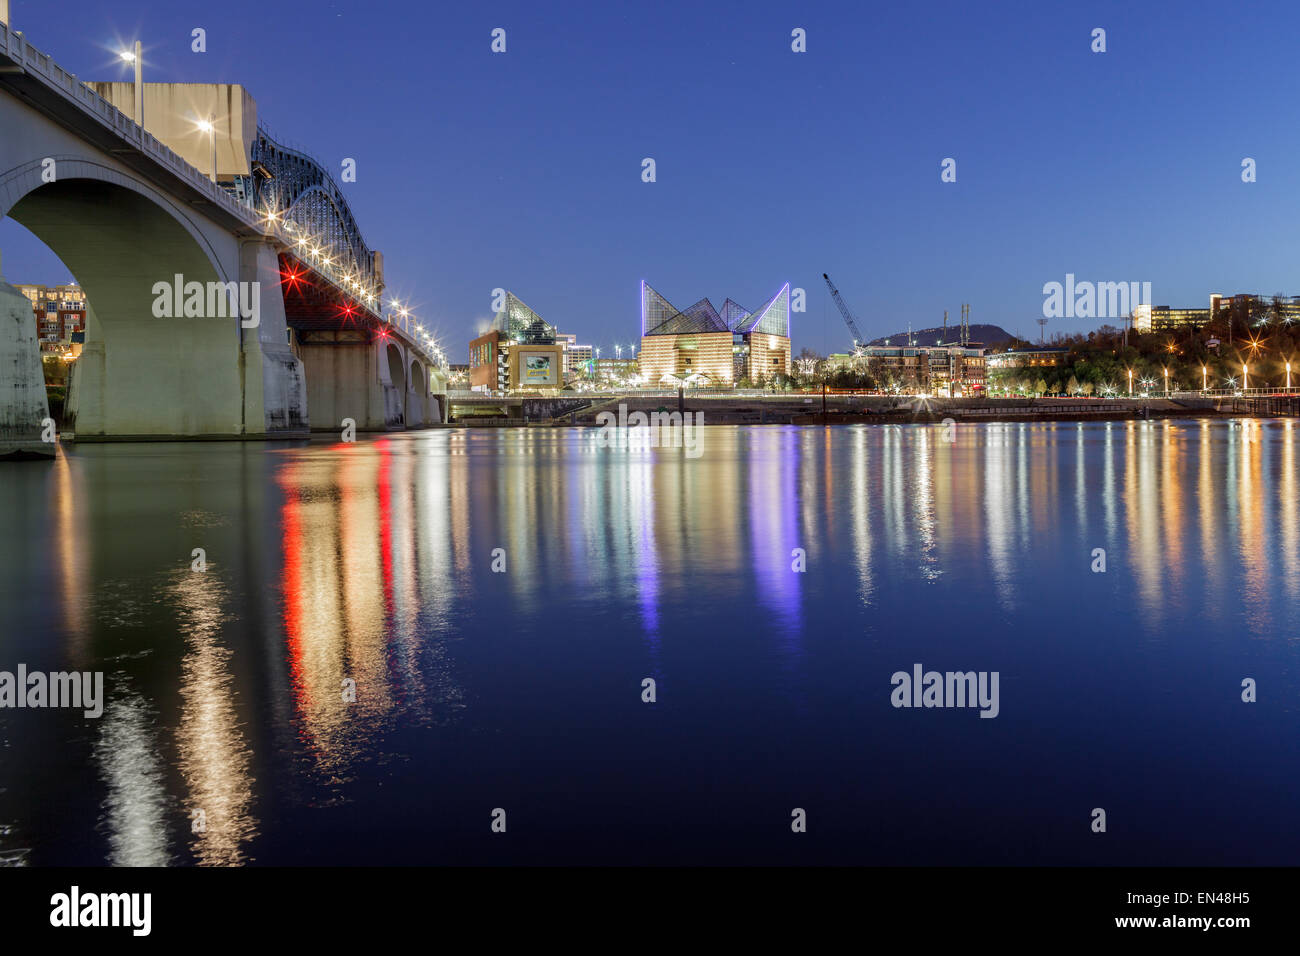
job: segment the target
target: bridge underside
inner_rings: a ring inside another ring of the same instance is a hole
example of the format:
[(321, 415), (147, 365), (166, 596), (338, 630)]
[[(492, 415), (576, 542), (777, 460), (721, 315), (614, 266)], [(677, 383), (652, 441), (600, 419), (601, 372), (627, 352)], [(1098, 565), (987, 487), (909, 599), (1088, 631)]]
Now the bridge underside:
[(381, 320), (317, 276), (308, 265), (290, 254), (282, 254), (279, 262), (286, 322), (293, 331), (294, 350), (305, 368), (312, 432), (340, 432), (350, 424), (360, 431), (380, 431), (424, 427), (446, 421), (446, 402), (435, 381), (436, 371), (424, 357)]

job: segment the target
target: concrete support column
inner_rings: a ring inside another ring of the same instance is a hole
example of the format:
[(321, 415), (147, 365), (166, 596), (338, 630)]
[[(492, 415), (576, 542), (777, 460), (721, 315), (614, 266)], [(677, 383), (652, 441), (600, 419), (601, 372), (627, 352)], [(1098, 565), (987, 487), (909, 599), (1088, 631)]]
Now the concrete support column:
[(274, 438), (306, 435), (309, 429), (308, 400), (303, 364), (288, 344), (286, 319), (277, 252), (263, 240), (243, 243), (240, 250), (240, 277), (243, 282), (257, 282), (260, 307), (257, 327), (241, 328), (242, 337), (240, 357), (243, 386), (245, 436)]
[(67, 430), (74, 434), (81, 428), (88, 434), (102, 435), (105, 431), (106, 347), (93, 306), (87, 303), (83, 349), (77, 359), (70, 367), (64, 415), (64, 423)]
[(423, 427), (429, 423), (428, 403), (427, 372), (419, 360), (410, 364), (407, 384), (406, 407), (406, 424), (408, 428)]
[(383, 431), (389, 429), (387, 409), (393, 388), (380, 380), (380, 364), (384, 357), (383, 343), (372, 341), (372, 333), (360, 330), (340, 331), (304, 331), (299, 336), (299, 346), (306, 382), (308, 408), (312, 410), (310, 424), (312, 431), (339, 433), (345, 419), (352, 419), (358, 431)]
[(41, 440), (43, 433), (52, 438), (52, 431), (41, 363), (36, 321), (32, 303), (15, 288), (6, 283), (0, 271), (0, 458), (55, 457), (55, 443)]
[(434, 366), (429, 370), (429, 379), (431, 422), (445, 424), (449, 422), (449, 405), (447, 393), (449, 378), (440, 367)]
[(378, 364), (376, 370), (381, 382), (384, 398), (385, 427), (390, 430), (400, 430), (406, 426), (406, 381), (409, 375), (406, 360), (405, 350), (395, 341), (381, 339), (378, 343)]

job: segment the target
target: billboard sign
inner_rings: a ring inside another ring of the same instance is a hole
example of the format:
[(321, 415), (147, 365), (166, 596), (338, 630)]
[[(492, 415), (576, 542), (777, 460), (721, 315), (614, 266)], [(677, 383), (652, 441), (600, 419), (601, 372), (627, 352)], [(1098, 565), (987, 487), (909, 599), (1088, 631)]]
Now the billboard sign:
[(522, 378), (524, 384), (541, 385), (547, 385), (558, 384), (558, 379), (555, 372), (554, 355), (527, 353), (522, 356), (524, 366)]

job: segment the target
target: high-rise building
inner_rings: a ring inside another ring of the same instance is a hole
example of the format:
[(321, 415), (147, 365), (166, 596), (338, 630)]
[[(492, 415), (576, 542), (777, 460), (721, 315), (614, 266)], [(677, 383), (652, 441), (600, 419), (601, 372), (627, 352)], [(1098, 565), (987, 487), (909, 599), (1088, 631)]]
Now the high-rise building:
[(570, 375), (575, 377), (589, 374), (594, 367), (594, 348), (590, 345), (576, 344), (569, 347), (566, 351), (567, 368)]
[(563, 348), (563, 369), (566, 381), (590, 373), (593, 350), (590, 345), (578, 344), (576, 333), (556, 333), (556, 340)]
[(744, 379), (755, 383), (780, 375), (791, 374), (791, 349), (789, 334), (790, 290), (788, 282), (760, 308), (750, 312), (728, 297), (720, 312), (707, 297), (684, 310), (679, 310), (644, 281), (642, 285), (642, 333), (639, 367), (645, 385), (731, 386)]

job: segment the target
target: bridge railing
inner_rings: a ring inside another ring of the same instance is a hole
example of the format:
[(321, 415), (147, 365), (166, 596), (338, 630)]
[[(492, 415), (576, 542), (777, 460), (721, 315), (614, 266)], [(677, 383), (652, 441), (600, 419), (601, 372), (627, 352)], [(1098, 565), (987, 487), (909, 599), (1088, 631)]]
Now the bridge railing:
[(12, 31), (7, 25), (0, 24), (0, 52), (22, 66), (25, 74), (40, 80), (52, 91), (56, 91), (122, 140), (143, 152), (213, 203), (253, 228), (259, 228), (256, 217), (223, 189), (211, 182), (209, 176), (196, 169), (115, 107), (72, 73), (65, 70), (48, 54), (35, 47), (19, 32)]
[[(1169, 393), (1169, 398), (1219, 397), (1272, 397), (1294, 395), (1300, 395), (1300, 388), (1267, 387), (1235, 389), (1182, 390)], [(1152, 393), (1152, 397), (1164, 397), (1164, 392)]]
[(384, 319), (387, 324), (400, 330), (443, 370), (447, 369), (449, 364), (445, 353), (433, 343), (433, 339), (416, 317), (409, 314), (405, 316), (390, 311), (385, 314)]

